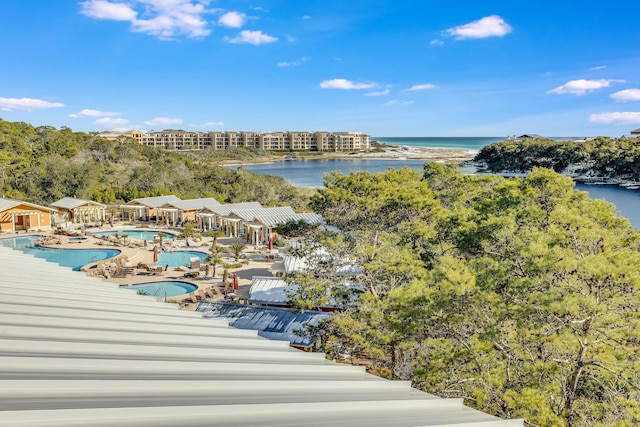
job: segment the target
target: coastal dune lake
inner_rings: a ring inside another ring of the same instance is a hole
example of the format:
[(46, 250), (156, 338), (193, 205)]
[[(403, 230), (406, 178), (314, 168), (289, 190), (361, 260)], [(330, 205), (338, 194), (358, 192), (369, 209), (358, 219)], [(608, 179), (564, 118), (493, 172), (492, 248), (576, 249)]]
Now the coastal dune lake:
[[(298, 160), (292, 160), (262, 164), (250, 164), (242, 166), (257, 173), (269, 175), (281, 176), (295, 186), (319, 188), (324, 186), (323, 175), (335, 171), (347, 174), (353, 171), (364, 170), (374, 173), (384, 171), (390, 168), (396, 168), (407, 167), (418, 170), (422, 170), (426, 160), (400, 159), (371, 159), (356, 158), (352, 159)], [(640, 190), (630, 190), (612, 185), (577, 184), (575, 188), (582, 191), (587, 191), (593, 199), (604, 199), (616, 205), (621, 215), (629, 219), (634, 228), (640, 229)], [(475, 173), (474, 167), (461, 167), (462, 173)], [(457, 148), (469, 148), (467, 147), (453, 147)]]

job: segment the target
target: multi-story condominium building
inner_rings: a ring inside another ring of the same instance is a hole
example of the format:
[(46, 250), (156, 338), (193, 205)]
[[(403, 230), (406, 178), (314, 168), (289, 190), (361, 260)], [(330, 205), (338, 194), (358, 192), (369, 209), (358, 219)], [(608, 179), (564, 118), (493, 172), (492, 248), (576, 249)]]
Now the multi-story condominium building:
[(368, 135), (356, 132), (306, 132), (302, 131), (290, 132), (267, 132), (263, 133), (251, 132), (193, 132), (178, 130), (153, 131), (145, 133), (138, 130), (126, 132), (104, 132), (97, 135), (103, 138), (114, 139), (129, 137), (145, 146), (168, 149), (169, 150), (202, 149), (222, 150), (239, 147), (273, 150), (290, 151), (364, 151), (370, 148), (370, 139)]

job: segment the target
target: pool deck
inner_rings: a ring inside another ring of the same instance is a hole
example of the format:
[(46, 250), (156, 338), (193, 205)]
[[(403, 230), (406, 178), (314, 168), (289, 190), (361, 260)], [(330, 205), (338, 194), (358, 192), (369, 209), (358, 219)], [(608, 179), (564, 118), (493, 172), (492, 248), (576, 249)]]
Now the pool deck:
[[(115, 224), (114, 227), (90, 228), (85, 230), (85, 234), (79, 237), (87, 237), (87, 239), (79, 242), (68, 242), (69, 238), (76, 237), (58, 234), (53, 231), (34, 233), (32, 234), (43, 235), (53, 240), (59, 239), (60, 243), (52, 243), (51, 247), (70, 249), (118, 249), (122, 253), (115, 258), (123, 259), (122, 265), (134, 269), (124, 277), (102, 277), (105, 282), (116, 284), (134, 284), (158, 281), (178, 280), (194, 284), (200, 289), (207, 289), (222, 282), (222, 269), (219, 265), (216, 270), (216, 277), (204, 276), (205, 272), (201, 270), (199, 278), (185, 278), (186, 268), (168, 268), (160, 274), (152, 274), (145, 269), (136, 267), (142, 264), (152, 266), (156, 265), (153, 260), (153, 245), (150, 241), (145, 248), (142, 243), (132, 238), (128, 245), (118, 245), (102, 238), (92, 236), (91, 232), (125, 230), (134, 228)], [(253, 245), (249, 245), (244, 239), (223, 237), (218, 239), (218, 245), (226, 248), (235, 243), (247, 244), (247, 248), (242, 253), (245, 257), (244, 262), (240, 268), (230, 270), (231, 274), (237, 274), (239, 278), (239, 288), (235, 293), (239, 299), (248, 298), (250, 285), (253, 276), (272, 276), (270, 269), (274, 261), (267, 261), (264, 252), (255, 249)], [(170, 251), (177, 251), (186, 250), (207, 253), (213, 242), (213, 237), (204, 237), (200, 240), (190, 239), (189, 246), (183, 244), (178, 246), (172, 245)], [(180, 303), (186, 310), (194, 310), (197, 304), (187, 303), (188, 294), (166, 298), (166, 302)], [(149, 230), (165, 231), (178, 234), (180, 230), (157, 227), (149, 227)], [(23, 237), (27, 234), (3, 233), (0, 237)], [(223, 253), (224, 261), (231, 263), (236, 261), (232, 255)], [(93, 269), (82, 270), (91, 274)], [(271, 253), (276, 254), (278, 250), (274, 249)]]

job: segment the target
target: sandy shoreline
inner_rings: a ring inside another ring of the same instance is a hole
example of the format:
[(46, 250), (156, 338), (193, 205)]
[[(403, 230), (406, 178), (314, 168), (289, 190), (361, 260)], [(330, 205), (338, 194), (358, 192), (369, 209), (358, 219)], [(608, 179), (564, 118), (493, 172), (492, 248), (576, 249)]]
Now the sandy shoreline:
[[(365, 158), (372, 159), (398, 159), (427, 160), (458, 163), (459, 162), (471, 160), (479, 152), (476, 150), (471, 150), (459, 148), (431, 148), (408, 146), (387, 146), (380, 150), (365, 152), (354, 152), (350, 153), (342, 152), (327, 152), (306, 154), (301, 154), (293, 160), (350, 159)], [(287, 157), (271, 155), (259, 160), (254, 159), (246, 161), (230, 160), (221, 162), (225, 166), (236, 166), (257, 164), (273, 163), (292, 159)]]

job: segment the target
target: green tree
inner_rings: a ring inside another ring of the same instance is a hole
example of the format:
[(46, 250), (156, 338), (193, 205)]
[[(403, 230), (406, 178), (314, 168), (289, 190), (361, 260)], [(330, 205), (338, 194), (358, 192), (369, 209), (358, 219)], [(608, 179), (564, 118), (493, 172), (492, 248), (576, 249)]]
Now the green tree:
[[(345, 230), (340, 253), (345, 245), (363, 271), (356, 277), (364, 292), (358, 300), (337, 314), (318, 332), (328, 354), (349, 353), (369, 361), (371, 371), (393, 378), (411, 379), (420, 389), (446, 397), (462, 397), (473, 407), (507, 418), (523, 417), (535, 425), (631, 425), (640, 422), (638, 345), (640, 341), (639, 288), (640, 237), (625, 219), (617, 218), (613, 205), (589, 199), (585, 193), (573, 191), (571, 181), (547, 169), (533, 169), (527, 178), (504, 179), (498, 176), (464, 176), (448, 165), (426, 165), (423, 178), (389, 171), (375, 176), (360, 173), (330, 177), (313, 204)], [(310, 301), (331, 286), (320, 279), (304, 287)], [(324, 247), (330, 254), (335, 248), (329, 244)]]
[(236, 261), (238, 261), (243, 250), (245, 250), (247, 246), (246, 244), (238, 243), (234, 243), (229, 246), (229, 247)]

